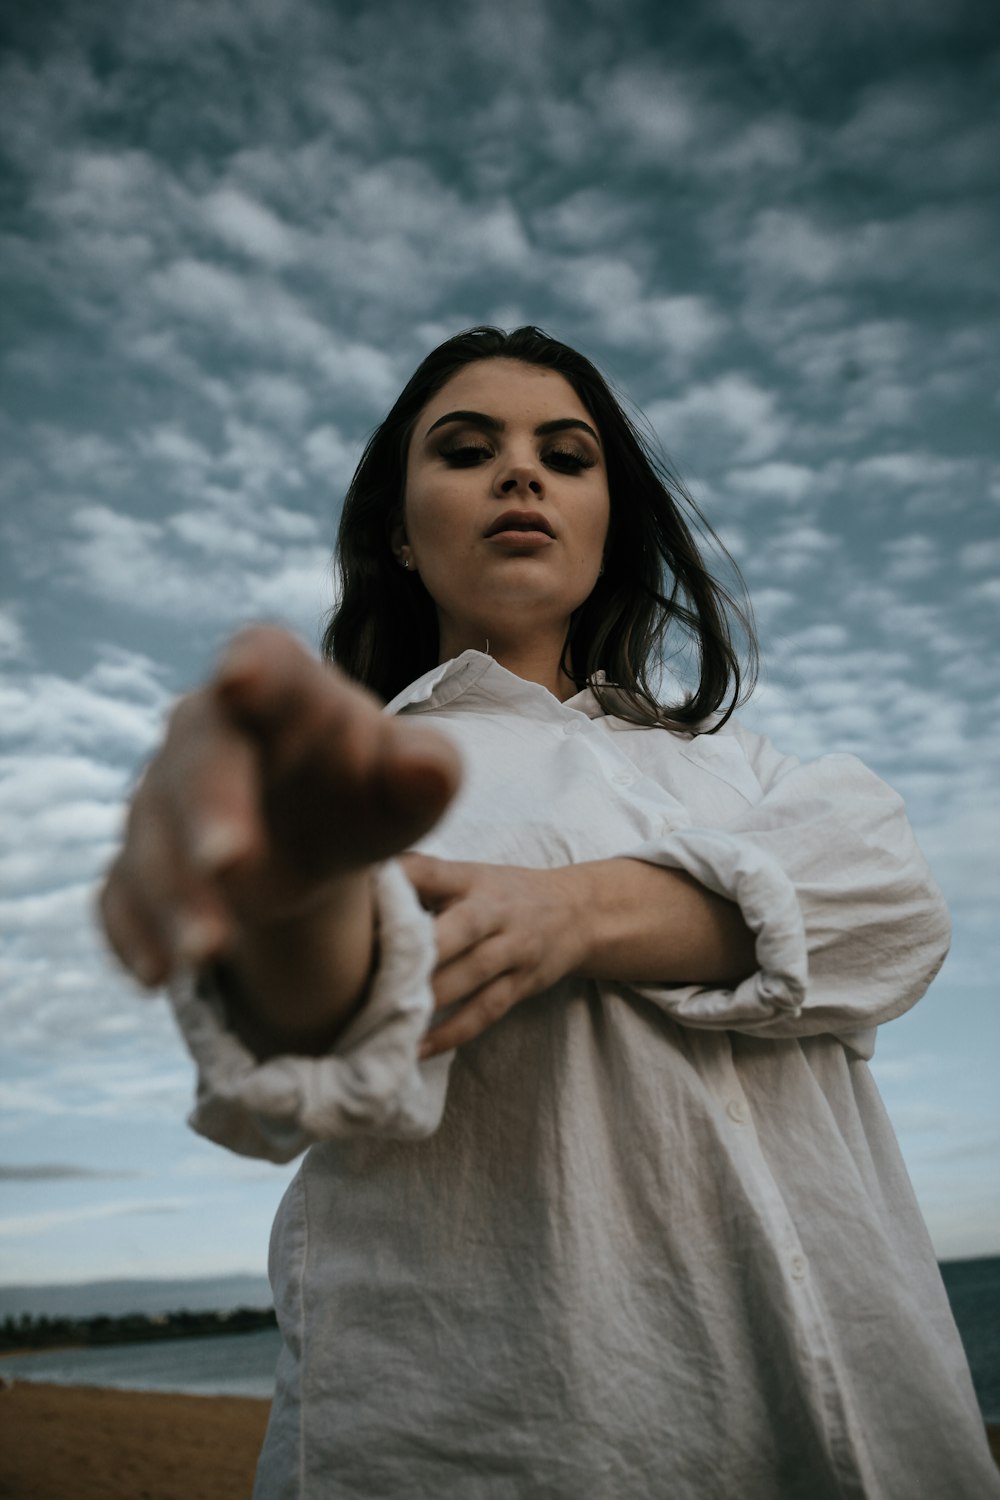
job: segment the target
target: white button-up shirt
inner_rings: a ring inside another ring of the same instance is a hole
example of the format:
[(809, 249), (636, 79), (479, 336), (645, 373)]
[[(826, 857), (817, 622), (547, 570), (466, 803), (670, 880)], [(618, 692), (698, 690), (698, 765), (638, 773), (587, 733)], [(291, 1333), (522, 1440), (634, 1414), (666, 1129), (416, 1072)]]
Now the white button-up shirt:
[(186, 982), (175, 987), (177, 1015), (200, 1068), (194, 1128), (237, 1151), (284, 1161), (309, 1148), (277, 1214), (270, 1269), (284, 1343), (257, 1499), (654, 1500), (976, 1500), (1000, 1493), (966, 1365), (925, 1228), (868, 1066), (876, 1028), (919, 999), (945, 955), (949, 921), (895, 793), (852, 757), (835, 754), (805, 766), (735, 724), (703, 737), (640, 727), (602, 711), (589, 688), (565, 702), (471, 650), (413, 683), (386, 711), (418, 715), (457, 744), (466, 774), (457, 798), (419, 848), (437, 856), (540, 868), (625, 855), (679, 869), (738, 904), (756, 938), (757, 972), (733, 989), (568, 979), (520, 1006), (456, 1054), (418, 1063), (417, 1046), (432, 1013), (433, 923), (394, 861), (379, 871), (380, 963), (368, 1001), (327, 1057), (255, 1060), (226, 1028), (222, 1001)]

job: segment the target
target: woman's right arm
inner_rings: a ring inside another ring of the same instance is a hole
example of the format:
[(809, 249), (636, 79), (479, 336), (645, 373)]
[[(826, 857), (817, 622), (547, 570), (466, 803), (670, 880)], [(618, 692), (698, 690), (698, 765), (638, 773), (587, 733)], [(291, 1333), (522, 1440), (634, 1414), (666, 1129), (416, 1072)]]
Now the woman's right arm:
[(99, 903), (109, 941), (127, 968), (147, 987), (159, 986), (194, 968), (215, 977), (232, 1030), (257, 1058), (324, 1053), (366, 998), (378, 958), (374, 871), (379, 863), (410, 846), (437, 821), (459, 783), (458, 757), (447, 741), (426, 727), (384, 716), (374, 696), (313, 658), (285, 632), (263, 627), (246, 631), (232, 642), (212, 680), (177, 704), (162, 746), (148, 768), (130, 808), (124, 844), (109, 872)]

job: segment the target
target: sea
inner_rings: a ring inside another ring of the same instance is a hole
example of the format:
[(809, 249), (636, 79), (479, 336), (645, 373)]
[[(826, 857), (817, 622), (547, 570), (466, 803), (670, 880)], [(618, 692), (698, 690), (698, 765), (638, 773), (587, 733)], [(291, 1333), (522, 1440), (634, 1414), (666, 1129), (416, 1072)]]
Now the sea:
[[(280, 1337), (275, 1329), (252, 1332), (0, 1357), (0, 1377), (56, 1383), (209, 1395), (225, 1394), (271, 1399)], [(98, 1282), (75, 1286), (0, 1287), (0, 1318), (30, 1313), (35, 1316), (118, 1316), (132, 1312), (152, 1314), (184, 1310), (225, 1310), (241, 1306), (267, 1307), (270, 1302), (267, 1280), (255, 1277), (229, 1277), (200, 1281), (152, 1282)], [(942, 1263), (941, 1271), (969, 1362), (980, 1407), (986, 1422), (1000, 1423), (1000, 1256)]]

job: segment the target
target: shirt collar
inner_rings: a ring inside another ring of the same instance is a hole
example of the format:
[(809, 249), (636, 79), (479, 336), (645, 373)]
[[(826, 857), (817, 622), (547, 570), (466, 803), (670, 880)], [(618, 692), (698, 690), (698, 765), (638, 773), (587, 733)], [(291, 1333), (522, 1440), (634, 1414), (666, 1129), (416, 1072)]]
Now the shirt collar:
[[(465, 695), (473, 696), (518, 707), (520, 711), (543, 716), (557, 715), (566, 710), (580, 712), (591, 718), (602, 717), (604, 713), (589, 685), (564, 702), (560, 702), (547, 688), (516, 676), (488, 655), (477, 650), (467, 650), (456, 657), (432, 668), (396, 695), (386, 706), (385, 713), (397, 714), (409, 709), (416, 712), (437, 710)], [(606, 680), (601, 669), (589, 681), (600, 684)]]

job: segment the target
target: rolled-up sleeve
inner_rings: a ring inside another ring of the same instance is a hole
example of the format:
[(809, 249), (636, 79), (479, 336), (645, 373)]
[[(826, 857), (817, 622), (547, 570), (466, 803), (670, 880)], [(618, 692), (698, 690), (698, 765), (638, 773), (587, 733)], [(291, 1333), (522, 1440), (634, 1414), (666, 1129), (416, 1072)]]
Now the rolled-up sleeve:
[(376, 902), (379, 936), (378, 964), (366, 1002), (340, 1035), (329, 1053), (319, 1057), (279, 1056), (260, 1062), (227, 1027), (225, 1004), (206, 979), (186, 974), (173, 985), (170, 994), (177, 1021), (198, 1069), (197, 1099), (188, 1121), (196, 1131), (238, 1153), (286, 1163), (319, 1139), (365, 1135), (410, 1139), (431, 1135), (441, 1120), (452, 1053), (418, 1064), (417, 1049), (434, 1010), (430, 979), (435, 961), (433, 925), (399, 864), (390, 860), (376, 871)]
[[(735, 988), (634, 985), (685, 1025), (738, 1030), (772, 1038), (831, 1032), (848, 1039), (904, 1012), (920, 998), (945, 959), (951, 934), (947, 910), (915, 840), (900, 796), (851, 755), (834, 754), (805, 765), (775, 754), (766, 741), (741, 734), (763, 789), (761, 801), (721, 828), (688, 827), (629, 852), (630, 856), (685, 871), (708, 889), (736, 903), (755, 937), (757, 969)], [(869, 1050), (858, 1035), (859, 1051)]]

